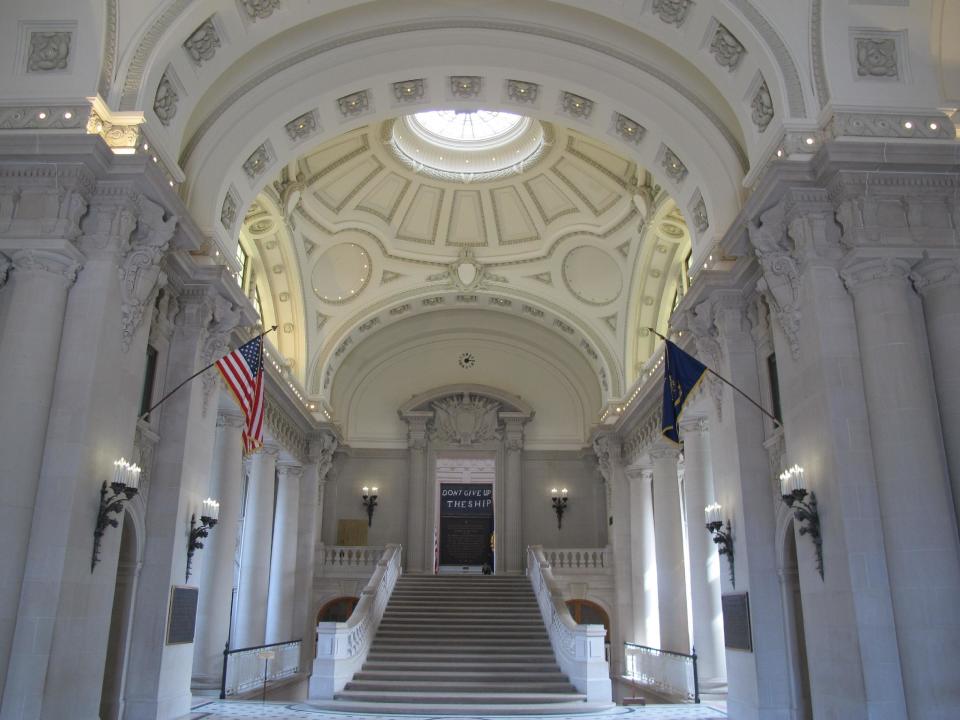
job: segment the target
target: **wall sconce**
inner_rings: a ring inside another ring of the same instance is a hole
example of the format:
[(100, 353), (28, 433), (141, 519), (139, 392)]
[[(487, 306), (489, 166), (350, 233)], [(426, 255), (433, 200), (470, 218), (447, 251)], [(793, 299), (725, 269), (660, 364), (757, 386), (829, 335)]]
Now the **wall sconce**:
[[(731, 585), (735, 588), (735, 572), (732, 530), (729, 519), (722, 521), (721, 505), (715, 503), (705, 508), (706, 529), (711, 533), (713, 541), (718, 547), (719, 554), (727, 557)], [(725, 523), (725, 531), (723, 528)]]
[(190, 526), (190, 531), (188, 539), (185, 581), (189, 581), (191, 574), (193, 556), (196, 550), (202, 549), (204, 546), (201, 540), (207, 538), (211, 529), (217, 524), (219, 516), (219, 503), (208, 497), (203, 503), (199, 525), (197, 525), (195, 513), (191, 515)]
[(114, 473), (109, 488), (105, 480), (100, 491), (100, 499), (94, 535), (94, 541), (91, 565), (91, 574), (100, 559), (100, 547), (103, 536), (108, 526), (118, 527), (118, 520), (110, 515), (117, 515), (122, 511), (124, 504), (133, 498), (138, 492), (139, 480), (141, 468), (134, 464), (128, 463), (124, 458), (114, 461)]
[(557, 488), (551, 488), (551, 494), (552, 506), (556, 514), (558, 523), (558, 529), (561, 529), (562, 525), (562, 517), (568, 505), (568, 492), (567, 488), (562, 488), (559, 492)]
[(362, 502), (366, 510), (368, 517), (368, 527), (372, 526), (372, 519), (376, 505), (377, 507), (378, 489), (379, 488), (375, 487), (370, 488), (365, 485), (362, 489)]
[[(814, 493), (806, 489), (803, 467), (795, 465), (780, 474), (781, 491), (783, 502), (792, 509), (795, 520), (800, 523), (799, 532), (801, 536), (809, 534), (814, 544), (816, 553), (818, 571), (822, 580), (824, 578), (823, 565), (822, 541), (817, 501)], [(804, 500), (809, 493), (809, 501)]]

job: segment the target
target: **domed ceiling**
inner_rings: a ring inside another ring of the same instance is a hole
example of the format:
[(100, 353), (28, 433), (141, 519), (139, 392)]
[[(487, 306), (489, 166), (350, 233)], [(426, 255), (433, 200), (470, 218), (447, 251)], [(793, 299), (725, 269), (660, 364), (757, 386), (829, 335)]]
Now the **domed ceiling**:
[(689, 231), (670, 196), (651, 184), (648, 173), (603, 144), (573, 130), (530, 118), (498, 113), (441, 111), (404, 116), (353, 130), (302, 155), (261, 192), (247, 212), (239, 243), (250, 259), (244, 288), (261, 303), (264, 325), (278, 324), (279, 333), (269, 336), (290, 379), (299, 386), (318, 413), (327, 412), (338, 367), (374, 333), (417, 314), (467, 309), (512, 315), (551, 330), (575, 348), (592, 369), (604, 400), (621, 395), (653, 348), (652, 340), (640, 327), (664, 325), (677, 293), (685, 288), (680, 266), (690, 247)]

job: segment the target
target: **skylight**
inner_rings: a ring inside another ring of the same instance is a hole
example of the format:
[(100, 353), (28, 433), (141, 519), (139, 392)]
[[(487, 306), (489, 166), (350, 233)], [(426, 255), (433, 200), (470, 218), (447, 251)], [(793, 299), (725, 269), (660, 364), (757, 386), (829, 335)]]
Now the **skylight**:
[(524, 118), (518, 115), (502, 112), (482, 110), (474, 111), (444, 110), (423, 112), (413, 115), (413, 125), (424, 134), (443, 141), (461, 142), (466, 144), (481, 143), (488, 146), (501, 140), (505, 141), (513, 137), (523, 124)]

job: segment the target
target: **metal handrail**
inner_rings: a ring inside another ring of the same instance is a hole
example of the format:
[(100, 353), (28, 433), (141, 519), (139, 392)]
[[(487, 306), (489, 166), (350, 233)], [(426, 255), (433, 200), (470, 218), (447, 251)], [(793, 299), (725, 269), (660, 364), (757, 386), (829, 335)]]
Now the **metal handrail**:
[(635, 648), (663, 655), (668, 655), (688, 659), (692, 661), (693, 680), (694, 690), (694, 703), (699, 704), (700, 701), (698, 668), (697, 655), (694, 648), (691, 654), (681, 653), (625, 641), (624, 644), (624, 649), (631, 648)]
[(302, 643), (302, 638), (281, 642), (231, 649), (229, 647), (229, 640), (225, 647), (223, 653), (223, 657), (220, 692), (220, 699), (226, 699), (226, 686), (229, 656), (240, 653), (261, 650), (273, 647), (285, 646), (296, 643)]

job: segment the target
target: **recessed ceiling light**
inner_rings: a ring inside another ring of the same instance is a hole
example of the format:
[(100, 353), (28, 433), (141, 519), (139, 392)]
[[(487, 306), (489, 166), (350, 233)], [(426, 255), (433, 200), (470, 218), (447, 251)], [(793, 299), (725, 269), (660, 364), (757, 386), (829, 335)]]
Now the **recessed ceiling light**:
[(805, 141), (807, 145), (812, 145), (816, 142), (815, 141), (813, 137), (807, 137)]
[(910, 120), (903, 122), (904, 128), (908, 129), (912, 129), (913, 128), (913, 124)]
[(938, 128), (938, 124), (935, 122), (930, 122), (929, 125), (930, 130), (937, 130)]
[(47, 115), (45, 112), (42, 111), (38, 113), (38, 118), (41, 120), (46, 119)]
[(72, 118), (72, 112), (66, 110), (63, 114), (64, 119), (68, 119), (68, 120)]

